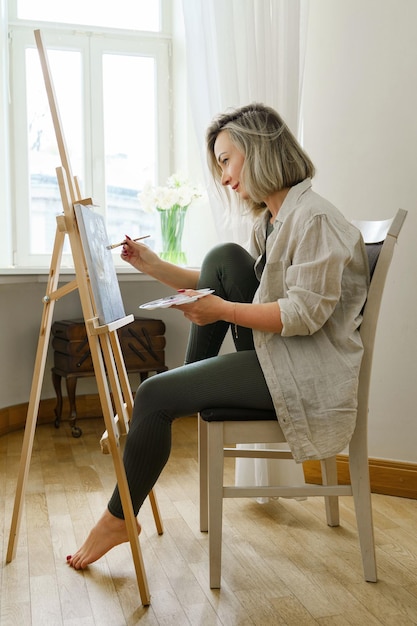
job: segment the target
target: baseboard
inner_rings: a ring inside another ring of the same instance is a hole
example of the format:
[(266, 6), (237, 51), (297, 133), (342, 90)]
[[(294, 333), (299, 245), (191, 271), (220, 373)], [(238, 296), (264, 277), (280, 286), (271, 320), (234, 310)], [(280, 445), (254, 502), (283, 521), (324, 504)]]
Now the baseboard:
[[(408, 463), (404, 462), (370, 458), (369, 463), (371, 490), (374, 493), (417, 499), (417, 464)], [(321, 470), (319, 461), (308, 461), (303, 464), (306, 483), (321, 484)], [(337, 463), (338, 479), (340, 484), (350, 484), (350, 479), (348, 459), (347, 455), (337, 455)]]
[[(26, 423), (28, 408), (28, 403), (22, 403), (22, 404), (0, 409), (0, 436), (4, 435), (17, 430), (23, 429)], [(83, 419), (102, 416), (102, 410), (98, 394), (91, 394), (77, 396), (77, 422)], [(40, 401), (37, 424), (54, 424), (56, 418), (54, 411), (56, 404), (56, 399), (45, 399)], [(69, 406), (66, 396), (63, 399), (62, 420), (62, 424), (69, 421)]]

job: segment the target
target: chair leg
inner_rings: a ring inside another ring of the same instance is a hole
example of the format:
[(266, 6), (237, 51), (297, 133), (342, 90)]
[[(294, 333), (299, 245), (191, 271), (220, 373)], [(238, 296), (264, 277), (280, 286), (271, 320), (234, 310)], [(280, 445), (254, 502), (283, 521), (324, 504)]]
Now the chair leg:
[(357, 522), (357, 526), (362, 558), (364, 577), (367, 582), (377, 582), (377, 573), (374, 538), (372, 508), (369, 472), (367, 453), (363, 453), (357, 452), (357, 457), (350, 452), (350, 475)]
[[(337, 470), (336, 457), (331, 457), (326, 459), (325, 459), (320, 462), (321, 466), (322, 478), (323, 485), (338, 485)], [(324, 496), (327, 524), (332, 527), (339, 526), (340, 522), (339, 511), (339, 501), (338, 496)]]
[(223, 473), (224, 461), (223, 422), (212, 422), (208, 424), (208, 457), (210, 461), (208, 468), (208, 521), (209, 543), (209, 568), (210, 588), (220, 588), (221, 570), (222, 530), (223, 498)]
[(198, 452), (199, 474), (200, 511), (200, 532), (208, 532), (208, 480), (207, 476), (208, 466), (207, 450), (208, 442), (207, 423), (199, 415), (198, 420)]

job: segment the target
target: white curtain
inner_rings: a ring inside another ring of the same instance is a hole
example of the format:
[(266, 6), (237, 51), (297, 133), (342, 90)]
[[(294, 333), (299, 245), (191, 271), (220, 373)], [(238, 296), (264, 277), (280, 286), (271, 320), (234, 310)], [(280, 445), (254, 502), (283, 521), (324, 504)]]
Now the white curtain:
[[(301, 92), (305, 52), (307, 0), (183, 0), (189, 96), (196, 136), (201, 146), (201, 155), (205, 162), (204, 139), (206, 129), (214, 115), (233, 107), (245, 105), (255, 101), (262, 102), (278, 110), (294, 133), (299, 136), (300, 124)], [(244, 245), (247, 240), (251, 226), (250, 219), (245, 220), (236, 210), (225, 211), (208, 180), (210, 201), (220, 241), (236, 241)]]
[[(224, 111), (228, 108), (245, 105), (255, 101), (262, 102), (278, 110), (296, 136), (300, 137), (300, 117), (307, 20), (308, 0), (183, 0), (188, 80), (192, 115), (197, 138), (201, 143), (201, 155), (205, 163), (204, 137), (206, 129), (214, 115)], [(287, 484), (289, 478), (288, 463), (293, 484), (303, 483), (302, 466), (290, 461), (277, 461), (238, 459), (236, 470), (236, 484), (253, 483), (263, 485), (280, 479)], [(208, 183), (210, 201), (220, 241), (235, 241), (245, 246), (251, 227), (249, 218), (245, 220), (234, 210), (227, 212)]]

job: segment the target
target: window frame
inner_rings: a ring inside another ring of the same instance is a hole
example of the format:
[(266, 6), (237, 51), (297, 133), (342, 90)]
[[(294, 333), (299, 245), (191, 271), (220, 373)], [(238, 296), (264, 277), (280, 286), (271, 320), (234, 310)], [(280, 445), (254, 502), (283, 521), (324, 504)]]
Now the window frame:
[[(171, 57), (172, 39), (167, 27), (170, 15), (169, 3), (163, 0), (162, 5), (166, 7), (162, 12), (162, 30), (158, 33), (135, 32), (100, 28), (94, 29), (68, 25), (17, 21), (14, 13), (8, 22), (9, 40), (10, 86), (12, 97), (7, 127), (9, 132), (10, 173), (5, 173), (6, 193), (1, 198), (3, 206), (0, 211), (5, 213), (6, 232), (2, 236), (11, 243), (0, 252), (0, 268), (37, 268), (46, 270), (49, 266), (52, 250), (46, 254), (30, 255), (28, 219), (30, 208), (30, 186), (21, 183), (29, 180), (28, 157), (28, 140), (26, 124), (26, 83), (25, 70), (17, 71), (16, 67), (25, 68), (25, 50), (28, 45), (36, 48), (33, 32), (38, 27), (41, 31), (46, 49), (81, 50), (83, 68), (82, 89), (89, 94), (84, 101), (84, 148), (85, 172), (72, 174), (83, 176), (83, 198), (99, 196), (106, 200), (104, 172), (102, 120), (103, 110), (101, 95), (102, 91), (101, 59), (103, 54), (135, 54), (141, 56), (150, 56), (155, 59), (156, 73), (156, 88), (158, 101), (166, 104), (157, 108), (157, 180), (164, 180), (171, 172), (174, 153), (172, 143), (172, 78)], [(73, 267), (72, 258), (69, 253), (62, 256), (62, 267)], [(9, 7), (15, 8), (15, 0), (9, 0)], [(98, 209), (105, 215), (105, 206)], [(101, 173), (96, 173), (101, 166)]]

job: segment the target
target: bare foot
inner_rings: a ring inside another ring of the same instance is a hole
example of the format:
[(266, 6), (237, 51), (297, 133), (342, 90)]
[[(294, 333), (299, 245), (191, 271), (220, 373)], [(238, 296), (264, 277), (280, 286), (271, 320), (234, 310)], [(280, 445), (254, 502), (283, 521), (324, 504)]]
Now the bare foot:
[[(125, 520), (114, 517), (110, 512), (106, 509), (101, 518), (90, 532), (87, 538), (83, 544), (73, 556), (67, 556), (67, 561), (70, 566), (76, 569), (83, 569), (101, 557), (115, 546), (128, 541), (128, 537)], [(138, 535), (141, 530), (139, 523), (137, 523)]]

